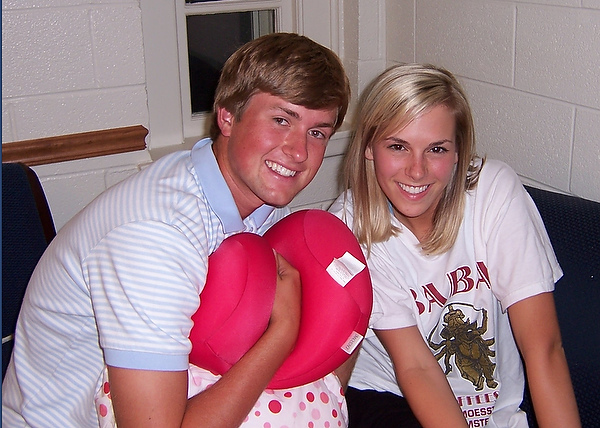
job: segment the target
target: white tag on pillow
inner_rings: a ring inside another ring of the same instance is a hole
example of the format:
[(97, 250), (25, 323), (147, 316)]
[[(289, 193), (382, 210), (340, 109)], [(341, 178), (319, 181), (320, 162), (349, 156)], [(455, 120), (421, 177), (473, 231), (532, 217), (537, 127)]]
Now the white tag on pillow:
[(348, 252), (346, 252), (342, 257), (334, 259), (326, 269), (330, 276), (343, 287), (344, 287), (359, 273), (365, 268), (365, 265)]
[(352, 353), (361, 342), (362, 338), (364, 337), (355, 331), (353, 331), (347, 340), (342, 346), (341, 349), (345, 351), (348, 354), (352, 354)]

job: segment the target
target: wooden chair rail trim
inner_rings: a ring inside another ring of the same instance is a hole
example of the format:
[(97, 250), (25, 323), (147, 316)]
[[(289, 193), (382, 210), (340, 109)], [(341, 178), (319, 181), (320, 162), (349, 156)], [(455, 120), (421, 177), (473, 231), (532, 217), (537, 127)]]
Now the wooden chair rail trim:
[(59, 136), (3, 143), (2, 148), (2, 162), (21, 162), (30, 166), (82, 159), (141, 150), (146, 148), (145, 138), (148, 133), (147, 129), (141, 125), (131, 126)]

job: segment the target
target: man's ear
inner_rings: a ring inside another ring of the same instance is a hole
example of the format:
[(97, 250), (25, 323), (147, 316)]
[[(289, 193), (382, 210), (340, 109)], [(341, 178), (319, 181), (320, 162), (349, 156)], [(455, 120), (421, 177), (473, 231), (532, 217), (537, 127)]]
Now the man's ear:
[(224, 107), (218, 107), (216, 112), (217, 122), (223, 136), (229, 137), (231, 133), (231, 129), (234, 119), (233, 115)]

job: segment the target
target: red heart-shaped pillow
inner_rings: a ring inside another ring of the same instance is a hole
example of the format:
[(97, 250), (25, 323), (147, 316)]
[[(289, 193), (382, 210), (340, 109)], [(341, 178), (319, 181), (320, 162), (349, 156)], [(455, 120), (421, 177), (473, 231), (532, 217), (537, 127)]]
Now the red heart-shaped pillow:
[(371, 281), (363, 253), (353, 234), (341, 220), (326, 211), (318, 210), (303, 210), (289, 215), (271, 227), (263, 237), (246, 233), (228, 237), (209, 258), (207, 282), (200, 296), (201, 302), (198, 312), (193, 316), (194, 324), (190, 337), (193, 346), (189, 362), (218, 374), (223, 374), (254, 344), (266, 329), (272, 307), (276, 284), (276, 265), (271, 246), (299, 271), (302, 282), (302, 315), (299, 335), (294, 349), (269, 383), (269, 388), (280, 389), (298, 386), (317, 380), (339, 367), (360, 343), (366, 331), (372, 305)]
[(276, 263), (273, 251), (269, 243), (261, 236), (250, 233), (241, 233), (226, 238), (208, 260), (208, 272), (205, 286), (200, 295), (200, 307), (192, 317), (194, 324), (189, 337), (192, 344), (192, 350), (189, 357), (190, 362), (217, 374), (223, 374), (249, 350), (266, 330), (273, 305), (276, 286)]
[[(366, 331), (372, 306), (372, 294), (371, 281), (363, 253), (354, 235), (342, 221), (329, 212), (318, 210), (302, 210), (294, 213), (281, 220), (269, 229), (264, 236), (275, 250), (299, 271), (302, 282), (302, 311), (299, 335), (294, 349), (269, 383), (269, 387), (277, 389), (302, 385), (318, 379), (330, 373), (347, 360), (351, 353), (361, 341)], [(356, 263), (359, 273), (352, 273), (352, 263)]]

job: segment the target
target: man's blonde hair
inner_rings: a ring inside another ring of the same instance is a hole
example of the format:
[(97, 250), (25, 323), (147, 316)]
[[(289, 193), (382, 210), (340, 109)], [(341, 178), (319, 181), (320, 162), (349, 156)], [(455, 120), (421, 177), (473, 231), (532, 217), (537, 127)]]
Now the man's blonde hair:
[(408, 64), (391, 67), (376, 78), (366, 90), (361, 100), (356, 129), (348, 149), (342, 173), (344, 188), (352, 190), (353, 206), (353, 228), (358, 240), (370, 250), (372, 243), (385, 241), (400, 232), (399, 228), (393, 226), (389, 202), (377, 182), (373, 162), (365, 158), (365, 150), (374, 143), (402, 129), (421, 114), (438, 105), (443, 105), (450, 109), (456, 120), (456, 143), (458, 159), (453, 176), (434, 213), (433, 229), (421, 244), (423, 251), (429, 254), (439, 254), (445, 252), (454, 244), (463, 216), (466, 192), (474, 187), (477, 181), (481, 165), (475, 166), (476, 153), (473, 120), (467, 97), (455, 77), (445, 69), (427, 64)]

